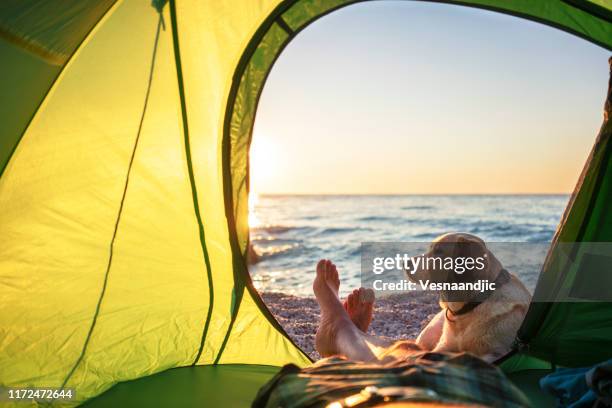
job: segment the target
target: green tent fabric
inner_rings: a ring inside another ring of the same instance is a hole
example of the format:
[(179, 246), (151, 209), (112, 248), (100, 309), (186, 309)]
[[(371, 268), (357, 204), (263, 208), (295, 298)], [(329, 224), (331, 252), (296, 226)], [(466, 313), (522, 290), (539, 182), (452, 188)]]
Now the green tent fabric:
[[(269, 378), (269, 368), (291, 362), (304, 366), (311, 362), (275, 321), (252, 286), (245, 261), (248, 241), (248, 152), (258, 98), (270, 69), (285, 46), (305, 27), (325, 14), (357, 2), (344, 0), (121, 1), (109, 0), (68, 0), (50, 3), (40, 0), (6, 0), (0, 6), (0, 267), (0, 387), (74, 387), (77, 398), (69, 404), (81, 403), (120, 383), (168, 370), (166, 376), (202, 378), (212, 396), (226, 381), (245, 391), (234, 393), (239, 400)], [(612, 309), (607, 303), (534, 303), (517, 340), (517, 352), (502, 364), (509, 372), (557, 364), (580, 365), (612, 357)], [(557, 242), (612, 242), (612, 171), (609, 121), (607, 117), (556, 237)], [(476, 7), (527, 18), (561, 29), (612, 50), (612, 4), (607, 0), (464, 0), (445, 3)], [(543, 271), (538, 291), (551, 281), (560, 281), (559, 288), (570, 286), (579, 270), (561, 274)], [(560, 289), (552, 297), (567, 300), (567, 294)]]

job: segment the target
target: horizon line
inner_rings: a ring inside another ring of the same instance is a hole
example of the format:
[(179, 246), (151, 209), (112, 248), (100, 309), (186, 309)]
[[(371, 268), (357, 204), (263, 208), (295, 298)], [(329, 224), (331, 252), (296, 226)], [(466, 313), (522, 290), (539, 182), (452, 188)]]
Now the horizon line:
[(264, 192), (263, 193), (257, 192), (249, 192), (249, 194), (254, 194), (258, 196), (560, 196), (573, 194), (573, 192), (552, 192), (534, 193), (522, 192), (516, 193), (512, 192), (496, 193), (280, 193), (274, 192), (270, 193)]

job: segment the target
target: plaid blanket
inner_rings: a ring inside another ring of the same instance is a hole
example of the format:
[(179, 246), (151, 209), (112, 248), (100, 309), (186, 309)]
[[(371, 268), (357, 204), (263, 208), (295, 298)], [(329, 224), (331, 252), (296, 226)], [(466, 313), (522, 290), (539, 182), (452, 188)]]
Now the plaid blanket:
[[(345, 404), (340, 406), (356, 406), (361, 407), (374, 406), (382, 401), (382, 394), (397, 395), (386, 400), (425, 401), (471, 404), (500, 407), (522, 407), (529, 406), (528, 400), (505, 376), (500, 369), (471, 355), (463, 353), (444, 353), (418, 352), (409, 358), (384, 364), (359, 363), (336, 357), (321, 360), (309, 368), (301, 369), (293, 365), (287, 365), (260, 390), (252, 406), (254, 408), (275, 408), (322, 407), (337, 400)], [(373, 387), (374, 393), (364, 391), (368, 387)], [(344, 400), (350, 396), (348, 405)]]

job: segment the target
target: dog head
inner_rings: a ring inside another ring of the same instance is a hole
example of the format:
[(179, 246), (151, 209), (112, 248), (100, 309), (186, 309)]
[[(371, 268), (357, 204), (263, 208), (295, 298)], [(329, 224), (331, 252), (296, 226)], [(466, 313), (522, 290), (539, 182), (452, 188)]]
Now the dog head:
[[(475, 282), (482, 279), (494, 280), (501, 268), (501, 264), (489, 250), (483, 240), (474, 235), (466, 233), (448, 233), (439, 236), (432, 241), (427, 251), (419, 258), (422, 258), (418, 264), (413, 259), (413, 269), (407, 272), (408, 278), (414, 281), (429, 281), (433, 283), (444, 283)], [(470, 297), (471, 293), (452, 292), (441, 291), (442, 300), (465, 301)]]

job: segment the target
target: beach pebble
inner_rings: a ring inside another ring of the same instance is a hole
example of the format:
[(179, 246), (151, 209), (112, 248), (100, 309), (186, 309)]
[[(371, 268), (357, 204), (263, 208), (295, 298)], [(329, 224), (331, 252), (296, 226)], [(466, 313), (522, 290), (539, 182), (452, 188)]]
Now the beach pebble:
[[(415, 339), (423, 328), (440, 310), (437, 297), (427, 294), (396, 294), (375, 300), (374, 314), (369, 333), (378, 336), (391, 340)], [(272, 313), (294, 342), (306, 353), (315, 360), (320, 358), (314, 347), (314, 340), (319, 320), (319, 307), (314, 297), (301, 297), (275, 292), (266, 292), (261, 294), (264, 301)]]

